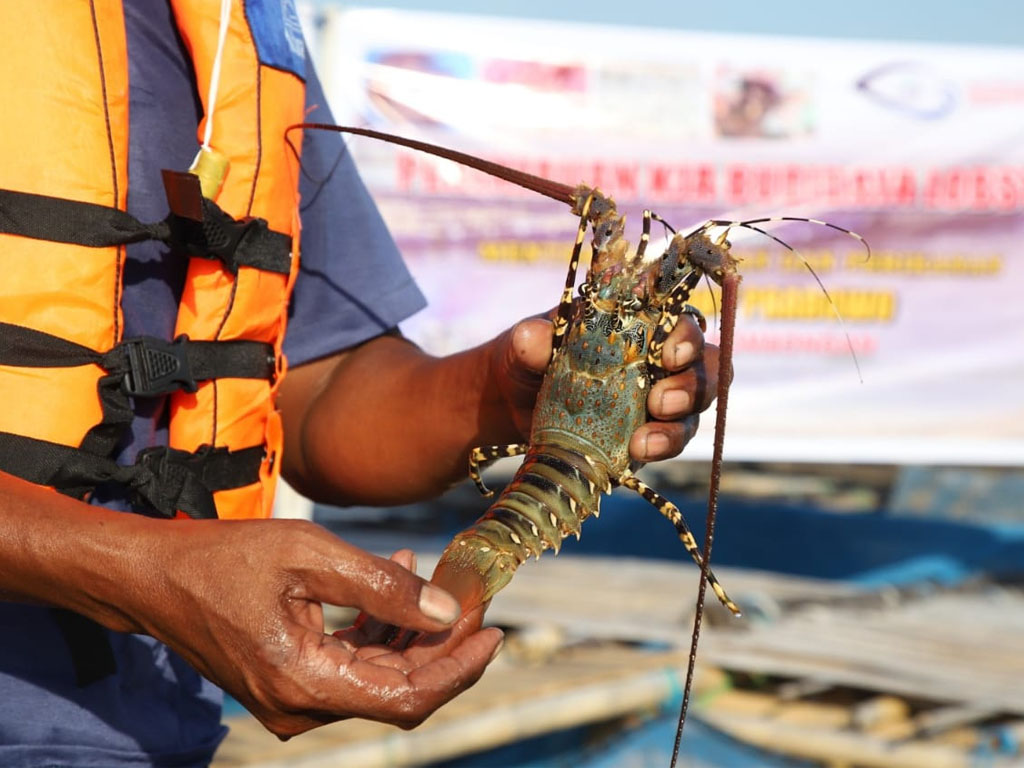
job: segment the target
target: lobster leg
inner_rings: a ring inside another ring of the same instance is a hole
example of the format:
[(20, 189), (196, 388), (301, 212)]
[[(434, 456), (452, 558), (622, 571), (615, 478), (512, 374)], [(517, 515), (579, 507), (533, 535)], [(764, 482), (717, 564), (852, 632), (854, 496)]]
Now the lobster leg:
[(583, 205), (577, 235), (571, 257), (565, 285), (554, 323), (554, 333), (552, 351), (553, 356), (559, 349), (572, 317), (573, 307), (573, 293), (580, 256), (587, 229), (590, 207), (593, 200), (593, 194), (589, 194)]
[(707, 331), (707, 323), (704, 314), (696, 307), (690, 304), (684, 304), (681, 310), (681, 314), (689, 315), (694, 318), (703, 334)]
[(469, 476), (473, 481), (477, 488), (484, 497), (492, 497), (494, 492), (485, 485), (479, 472), (486, 464), (499, 458), (523, 455), (527, 452), (528, 444), (510, 444), (504, 445), (474, 448), (469, 455)]
[(650, 210), (645, 209), (643, 212), (642, 225), (642, 233), (637, 246), (636, 252), (633, 259), (637, 264), (643, 260), (650, 238), (651, 223), (653, 214)]
[[(703, 569), (703, 559), (694, 537), (678, 507), (648, 486), (628, 470), (617, 482), (622, 486), (635, 491), (657, 509), (659, 513), (671, 522), (675, 528), (680, 540), (697, 565)], [(708, 581), (719, 600), (730, 612), (737, 616), (741, 616), (741, 611), (737, 604), (731, 600), (714, 574), (709, 572)]]
[(683, 281), (674, 289), (665, 302), (659, 322), (652, 335), (648, 350), (648, 363), (654, 380), (658, 380), (664, 377), (668, 373), (663, 364), (662, 359), (665, 342), (678, 323), (680, 317), (686, 313), (695, 317), (702, 330), (706, 330), (706, 322), (701, 312), (686, 302), (690, 295), (692, 288), (688, 282)]

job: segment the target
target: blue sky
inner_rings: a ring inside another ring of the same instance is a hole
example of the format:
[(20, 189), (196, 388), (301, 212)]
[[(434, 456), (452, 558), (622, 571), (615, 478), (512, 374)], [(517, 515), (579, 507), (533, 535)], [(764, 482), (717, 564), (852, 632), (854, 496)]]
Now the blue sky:
[(879, 40), (906, 40), (1024, 47), (1024, 3), (1019, 0), (866, 0), (810, 2), (806, 0), (736, 0), (697, 2), (690, 0), (651, 0), (571, 2), (540, 0), (361, 0), (343, 5), (454, 12), (573, 21), (738, 33), (814, 36)]

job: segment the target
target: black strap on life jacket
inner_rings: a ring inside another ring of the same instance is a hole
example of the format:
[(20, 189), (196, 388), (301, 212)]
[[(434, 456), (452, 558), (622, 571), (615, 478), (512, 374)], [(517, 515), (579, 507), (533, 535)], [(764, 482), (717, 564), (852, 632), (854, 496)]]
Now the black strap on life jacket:
[(98, 365), (108, 372), (120, 376), (120, 386), (126, 394), (138, 397), (156, 396), (180, 389), (195, 392), (199, 382), (216, 378), (246, 378), (271, 379), (275, 371), (275, 348), (269, 343), (242, 340), (210, 341), (194, 341), (183, 335), (172, 341), (149, 337), (137, 337), (124, 340), (108, 351), (102, 353), (63, 338), (23, 326), (0, 322), (0, 365), (63, 368), (91, 364)]
[(276, 369), (273, 345), (252, 341), (193, 341), (182, 335), (171, 342), (151, 337), (138, 337), (124, 340), (104, 354), (63, 338), (26, 327), (0, 322), (0, 365), (62, 368), (96, 364), (108, 373), (100, 378), (97, 387), (103, 418), (88, 431), (79, 448), (90, 454), (106, 457), (112, 453), (133, 416), (129, 397), (152, 397), (178, 390), (195, 392), (200, 381), (222, 378), (272, 379)]
[(101, 484), (113, 483), (131, 490), (136, 500), (146, 503), (159, 514), (171, 518), (178, 510), (195, 519), (215, 519), (217, 515), (213, 497), (213, 492), (246, 486), (257, 482), (265, 452), (262, 445), (233, 451), (205, 446), (193, 453), (164, 447), (151, 447), (140, 452), (134, 465), (122, 465), (109, 458), (92, 454), (76, 448), (11, 433), (0, 432), (0, 466), (7, 472), (37, 484), (53, 487), (66, 495), (81, 499)]
[(99, 379), (98, 392), (104, 419), (89, 431), (78, 448), (0, 431), (0, 469), (35, 483), (49, 486), (81, 500), (99, 484), (118, 483), (132, 490), (137, 498), (165, 516), (174, 516), (176, 509), (197, 518), (217, 517), (211, 492), (257, 483), (264, 451), (262, 445), (231, 453), (225, 448), (208, 448), (192, 453), (165, 448), (149, 448), (140, 453), (134, 465), (123, 466), (109, 458), (133, 414), (128, 398), (156, 396), (176, 390), (195, 391), (200, 381), (218, 378), (271, 379), (275, 372), (274, 350), (271, 344), (249, 341), (192, 341), (183, 335), (171, 343), (150, 337), (129, 338), (104, 353), (34, 329), (0, 322), (0, 365), (62, 368), (96, 364), (108, 373)]
[(291, 238), (287, 235), (270, 230), (265, 219), (251, 218), (237, 221), (224, 212), (213, 202), (200, 196), (195, 219), (173, 211), (163, 221), (144, 223), (120, 209), (89, 203), (0, 188), (0, 233), (91, 247), (103, 247), (129, 244), (149, 240), (158, 240), (189, 256), (221, 260), (233, 274), (242, 266), (288, 275), (291, 267)]

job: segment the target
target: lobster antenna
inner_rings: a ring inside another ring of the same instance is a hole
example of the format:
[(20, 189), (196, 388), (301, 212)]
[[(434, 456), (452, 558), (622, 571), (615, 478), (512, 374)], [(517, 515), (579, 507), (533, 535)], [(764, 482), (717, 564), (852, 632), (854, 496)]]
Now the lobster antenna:
[(676, 229), (671, 226), (666, 220), (656, 213), (652, 212), (650, 217), (654, 220), (657, 221), (663, 225), (666, 229), (670, 231), (673, 235), (676, 234)]
[(832, 311), (839, 323), (843, 332), (861, 384), (864, 383), (862, 371), (850, 334), (843, 318), (829, 292), (817, 273), (803, 255), (789, 244), (767, 231), (752, 225), (759, 223), (778, 221), (794, 221), (820, 224), (845, 233), (860, 241), (866, 247), (868, 260), (871, 256), (870, 246), (864, 238), (856, 233), (826, 222), (812, 219), (796, 217), (773, 217), (739, 222), (732, 222), (716, 220), (708, 222), (707, 226), (735, 226), (745, 228), (763, 235), (778, 243), (797, 256), (813, 277), (828, 301)]
[(285, 132), (285, 140), (298, 158), (298, 153), (288, 134), (294, 130), (321, 130), (360, 135), (407, 147), (443, 158), (475, 169), (559, 201), (573, 207), (575, 203), (573, 187), (505, 166), (471, 155), (432, 144), (369, 129), (334, 125), (321, 123), (300, 123), (288, 127)]
[(683, 696), (670, 766), (675, 768), (677, 761), (694, 678), (697, 650), (703, 616), (718, 505), (729, 389), (733, 377), (732, 360), (738, 288), (741, 277), (734, 272), (725, 276), (722, 283), (722, 313), (716, 418), (706, 527), (694, 623)]
[(715, 326), (716, 330), (719, 330), (719, 314), (717, 302), (711, 281), (707, 274), (702, 275), (708, 289), (712, 304), (713, 310), (713, 315), (715, 319)]
[(811, 223), (817, 225), (827, 227), (845, 234), (857, 240), (866, 250), (865, 262), (870, 261), (872, 254), (870, 245), (864, 237), (853, 231), (831, 223), (826, 221), (805, 217), (801, 217), (781, 216), (783, 217), (768, 217), (748, 220), (740, 223), (743, 226), (754, 224), (775, 222), (778, 221), (785, 221)]

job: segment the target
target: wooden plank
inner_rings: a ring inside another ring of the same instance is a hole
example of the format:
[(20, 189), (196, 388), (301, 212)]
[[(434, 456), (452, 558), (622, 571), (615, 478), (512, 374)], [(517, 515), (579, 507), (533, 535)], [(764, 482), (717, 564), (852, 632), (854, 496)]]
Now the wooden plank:
[(990, 707), (968, 704), (937, 708), (922, 713), (913, 719), (913, 736), (932, 736), (990, 719), (1002, 714), (1000, 710)]
[(414, 731), (406, 732), (381, 724), (355, 720), (326, 726), (282, 744), (249, 716), (229, 719), (231, 732), (212, 763), (215, 768), (335, 768), (339, 766), (406, 766), (446, 759), (545, 733), (654, 708), (677, 694), (682, 681), (684, 657), (680, 652), (655, 652), (620, 646), (604, 646), (566, 650), (553, 664), (538, 665), (501, 656), (477, 685), (450, 703)]
[(888, 609), (848, 611), (821, 607), (788, 615), (774, 623), (752, 627), (749, 632), (709, 631), (702, 660), (728, 668), (802, 678), (809, 677), (844, 685), (925, 698), (1024, 715), (1024, 653), (1024, 599), (1018, 592), (980, 594), (960, 593), (938, 594)]
[[(820, 761), (826, 764), (852, 765), (876, 768), (969, 768), (971, 764), (970, 756), (962, 750), (949, 746), (915, 742), (894, 746), (889, 742), (854, 732), (827, 728), (808, 727), (804, 724), (783, 722), (774, 717), (720, 715), (712, 711), (703, 711), (701, 715), (702, 720), (737, 739), (770, 751), (805, 759)], [(1010, 766), (1009, 762), (993, 760), (990, 766)]]

